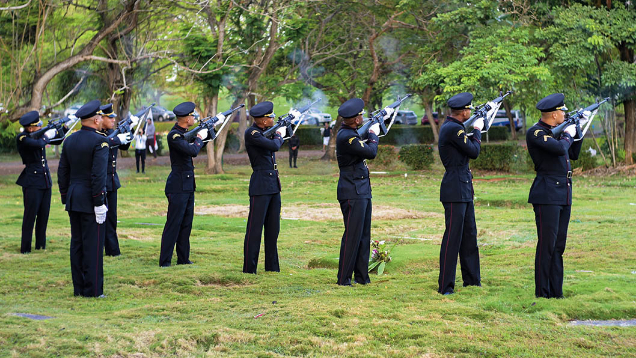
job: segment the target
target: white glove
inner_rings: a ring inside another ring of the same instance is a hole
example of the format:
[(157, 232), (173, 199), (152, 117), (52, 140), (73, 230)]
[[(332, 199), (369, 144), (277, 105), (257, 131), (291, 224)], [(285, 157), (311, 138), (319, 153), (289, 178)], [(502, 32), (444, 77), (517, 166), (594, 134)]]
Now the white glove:
[(473, 127), (481, 131), (484, 127), (484, 119), (482, 118), (478, 118), (480, 119), (475, 120), (473, 124)]
[(220, 113), (216, 115), (216, 117), (218, 120), (215, 124), (215, 126), (222, 124), (225, 121), (226, 117), (226, 116), (221, 113)]
[(208, 137), (208, 135), (209, 133), (207, 128), (202, 128), (197, 134), (198, 137), (202, 140), (203, 140)]
[(117, 135), (117, 137), (123, 146), (131, 142), (131, 133), (121, 133)]
[(51, 139), (55, 137), (57, 133), (57, 130), (55, 129), (49, 129), (43, 134), (49, 139)]
[(380, 133), (380, 127), (379, 123), (375, 123), (370, 127), (369, 131), (375, 133), (377, 135), (381, 134)]
[(294, 109), (292, 109), (291, 111), (290, 109), (289, 115), (290, 113), (293, 117), (297, 119), (300, 118), (301, 114), (298, 110)]
[(281, 135), (281, 137), (285, 137), (287, 133), (287, 128), (285, 127), (280, 127), (277, 131), (277, 133)]
[(96, 206), (95, 205), (94, 210), (96, 217), (96, 221), (98, 224), (102, 224), (105, 222), (106, 216), (108, 209), (105, 204), (100, 206)]
[(134, 115), (132, 115), (130, 116), (132, 123), (131, 121), (131, 126), (134, 127), (136, 127), (138, 125), (140, 118)]
[(395, 111), (395, 109), (393, 108), (387, 107), (383, 109), (386, 111), (387, 114), (382, 118), (385, 120), (389, 119)]
[(564, 132), (569, 134), (570, 136), (574, 137), (576, 134), (576, 127), (573, 123), (565, 128)]
[(585, 125), (590, 119), (592, 113), (589, 111), (583, 111), (581, 121), (581, 125)]

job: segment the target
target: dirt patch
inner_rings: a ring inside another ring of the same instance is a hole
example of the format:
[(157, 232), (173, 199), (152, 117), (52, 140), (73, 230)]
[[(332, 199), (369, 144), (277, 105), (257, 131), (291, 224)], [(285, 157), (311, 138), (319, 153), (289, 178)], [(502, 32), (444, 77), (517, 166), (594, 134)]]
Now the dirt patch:
[(610, 168), (600, 167), (589, 170), (583, 172), (581, 168), (577, 168), (572, 171), (576, 174), (581, 174), (584, 176), (601, 176), (605, 177), (619, 174), (622, 175), (636, 175), (636, 164), (631, 165), (627, 165), (619, 166), (615, 168), (611, 167)]
[[(300, 220), (319, 221), (342, 220), (342, 215), (339, 204), (333, 203), (324, 203), (313, 205), (292, 205), (282, 208), (281, 213), (282, 219)], [(439, 217), (440, 213), (428, 212), (423, 212), (398, 208), (390, 206), (380, 205), (374, 205), (372, 217), (377, 220), (417, 219), (431, 217)], [(246, 218), (249, 214), (249, 206), (243, 205), (229, 204), (231, 205), (195, 207), (195, 215), (212, 215), (226, 217), (241, 217)]]

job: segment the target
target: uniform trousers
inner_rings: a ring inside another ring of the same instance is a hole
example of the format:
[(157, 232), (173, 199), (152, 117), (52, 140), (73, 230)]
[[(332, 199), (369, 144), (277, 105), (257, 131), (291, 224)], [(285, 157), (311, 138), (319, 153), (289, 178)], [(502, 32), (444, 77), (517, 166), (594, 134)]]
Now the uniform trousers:
[(93, 297), (97, 297), (103, 294), (103, 255), (104, 245), (105, 225), (101, 224), (97, 224), (95, 214), (71, 211), (69, 213), (71, 231), (70, 256), (74, 294), (78, 296)]
[(440, 273), (438, 283), (438, 293), (453, 293), (455, 286), (457, 259), (459, 254), (463, 284), (464, 287), (473, 285), (480, 286), (480, 275), (479, 252), (477, 244), (477, 232), (474, 209), (474, 202), (442, 202), (445, 209), (445, 230), (440, 251)]
[(563, 283), (563, 255), (566, 245), (568, 227), (571, 211), (571, 205), (543, 205), (533, 204), (538, 236), (538, 241), (535, 258), (535, 293), (536, 297), (554, 298), (559, 298), (563, 297), (562, 287)]
[(194, 192), (188, 192), (184, 193), (174, 193), (166, 194), (169, 203), (166, 224), (162, 235), (160, 259), (159, 262), (160, 266), (166, 266), (170, 265), (174, 249), (176, 243), (177, 260), (177, 264), (186, 264), (189, 262), (190, 244), (189, 238), (191, 233), (194, 211)]
[(370, 198), (365, 199), (358, 199), (340, 200), (341, 211), (343, 215), (345, 230), (342, 237), (339, 260), (338, 281), (338, 285), (351, 285), (351, 277), (354, 273), (354, 279), (356, 283), (365, 284), (370, 283), (368, 268), (370, 249), (372, 202)]
[(293, 167), (296, 167), (296, 163), (298, 155), (298, 149), (292, 150), (290, 148), (289, 153), (289, 166), (292, 167), (292, 158), (293, 160)]
[(264, 230), (265, 271), (280, 271), (277, 247), (277, 241), (280, 229), (280, 222), (281, 200), (280, 193), (269, 195), (264, 195), (250, 196), (250, 208), (244, 243), (244, 261), (243, 272), (256, 274), (257, 270), (258, 258), (260, 249), (261, 237)]
[(21, 247), (21, 253), (27, 253), (31, 251), (32, 237), (35, 224), (35, 245), (36, 249), (45, 249), (46, 243), (46, 232), (49, 214), (51, 198), (51, 189), (36, 189), (23, 187), (23, 196), (24, 208), (22, 228)]
[(106, 215), (105, 228), (105, 254), (108, 256), (115, 256), (120, 255), (120, 250), (118, 241), (117, 230), (117, 189), (112, 191), (108, 191), (106, 197), (108, 210)]

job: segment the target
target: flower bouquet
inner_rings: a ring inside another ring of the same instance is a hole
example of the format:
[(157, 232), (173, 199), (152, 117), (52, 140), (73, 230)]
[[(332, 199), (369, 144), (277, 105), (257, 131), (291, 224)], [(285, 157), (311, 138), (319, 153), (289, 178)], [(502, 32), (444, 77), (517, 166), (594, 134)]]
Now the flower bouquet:
[(384, 271), (386, 264), (391, 261), (390, 252), (394, 244), (390, 249), (385, 241), (378, 241), (376, 240), (371, 242), (372, 252), (368, 268), (369, 273), (370, 272), (377, 268), (378, 275), (382, 275)]

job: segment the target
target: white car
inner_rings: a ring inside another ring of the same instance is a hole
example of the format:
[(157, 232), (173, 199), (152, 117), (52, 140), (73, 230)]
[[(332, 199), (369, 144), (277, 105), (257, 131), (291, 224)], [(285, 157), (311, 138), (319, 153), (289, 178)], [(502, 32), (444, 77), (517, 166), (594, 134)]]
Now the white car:
[(81, 107), (83, 105), (76, 104), (68, 108), (64, 111), (64, 117), (68, 117), (75, 114)]
[(333, 121), (331, 115), (327, 113), (323, 113), (318, 110), (314, 109), (309, 109), (308, 111), (301, 115), (300, 120), (300, 124), (305, 125), (309, 125), (320, 126), (324, 123)]

